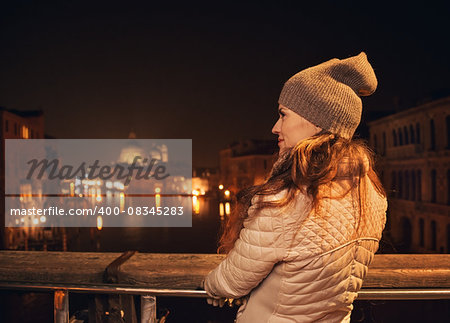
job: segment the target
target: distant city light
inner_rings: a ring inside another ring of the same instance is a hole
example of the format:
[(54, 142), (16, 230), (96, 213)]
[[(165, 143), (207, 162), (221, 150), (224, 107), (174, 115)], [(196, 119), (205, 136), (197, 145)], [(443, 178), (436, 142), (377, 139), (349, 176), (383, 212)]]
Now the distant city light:
[(220, 191), (221, 190), (225, 187), (221, 184), (219, 186)]
[(230, 195), (230, 191), (229, 190), (225, 190), (224, 194), (225, 194), (226, 197), (229, 197)]
[(103, 221), (101, 216), (98, 216), (97, 219), (97, 228), (98, 230), (102, 230), (103, 225)]
[(155, 197), (155, 201), (156, 207), (160, 207), (161, 203), (161, 196), (160, 194), (156, 194)]
[(121, 212), (124, 211), (125, 201), (125, 197), (123, 192), (120, 192), (119, 196), (119, 200), (120, 210)]
[(114, 186), (116, 189), (123, 190), (124, 188), (124, 184), (118, 181), (116, 181), (115, 183), (114, 181)]
[(198, 194), (193, 196), (193, 210), (194, 214), (199, 214), (200, 212), (200, 204), (199, 200), (197, 196)]
[(225, 204), (225, 212), (228, 216), (231, 212), (230, 209), (230, 204), (231, 203), (227, 202)]

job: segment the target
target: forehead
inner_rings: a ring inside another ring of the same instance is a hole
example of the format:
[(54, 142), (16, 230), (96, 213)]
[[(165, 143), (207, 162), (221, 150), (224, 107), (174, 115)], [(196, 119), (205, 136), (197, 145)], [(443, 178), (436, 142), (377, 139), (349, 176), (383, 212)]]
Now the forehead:
[(282, 112), (286, 114), (286, 113), (289, 114), (294, 114), (300, 118), (304, 119), (302, 117), (295, 112), (285, 106), (284, 106), (280, 104), (278, 107), (278, 111), (279, 113)]
[(310, 124), (310, 122), (309, 121), (298, 114), (285, 106), (280, 104), (278, 107), (278, 112), (282, 112), (286, 114), (292, 115), (294, 119), (298, 122)]

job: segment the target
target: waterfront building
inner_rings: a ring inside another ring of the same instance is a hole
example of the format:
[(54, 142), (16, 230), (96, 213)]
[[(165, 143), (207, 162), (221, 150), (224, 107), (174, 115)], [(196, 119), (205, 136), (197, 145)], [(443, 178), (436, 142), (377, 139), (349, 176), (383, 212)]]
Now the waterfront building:
[(370, 135), (369, 142), (378, 155), (377, 168), (382, 181), (389, 195), (387, 231), (400, 252), (437, 253), (450, 253), (450, 193), (449, 189), (450, 175), (450, 97), (446, 97), (411, 108), (368, 123)]
[[(40, 228), (36, 227), (26, 228), (17, 228), (5, 227), (5, 139), (44, 139), (44, 116), (42, 110), (22, 111), (0, 107), (0, 129), (2, 158), (0, 160), (0, 235), (0, 249), (40, 249), (45, 248), (55, 240), (55, 231), (50, 228)], [(25, 197), (21, 197), (24, 203), (30, 202), (31, 198), (26, 196), (31, 193), (31, 187), (28, 183), (20, 186), (20, 193)]]
[(235, 194), (242, 189), (254, 185), (262, 184), (267, 178), (276, 159), (276, 152), (278, 151), (277, 142), (274, 140), (246, 140), (231, 144), (228, 148), (221, 150), (219, 154), (220, 172), (220, 183), (228, 190)]

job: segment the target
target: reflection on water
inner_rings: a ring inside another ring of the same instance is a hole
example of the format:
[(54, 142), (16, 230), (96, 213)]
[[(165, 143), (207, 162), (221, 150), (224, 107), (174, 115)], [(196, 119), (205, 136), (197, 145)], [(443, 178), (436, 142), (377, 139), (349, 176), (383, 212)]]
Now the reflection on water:
[(231, 209), (230, 202), (224, 202), (226, 203), (220, 202), (219, 205), (219, 212), (220, 218), (222, 221), (226, 218), (223, 217), (226, 215), (230, 215), (231, 211)]
[(197, 214), (196, 215), (200, 214), (200, 202), (198, 196), (194, 195), (192, 198), (192, 204), (193, 202), (192, 210), (193, 214)]
[(192, 227), (156, 227), (142, 228), (138, 227), (124, 228), (116, 228), (104, 227), (100, 230), (97, 228), (67, 228), (69, 237), (68, 246), (68, 251), (88, 251), (111, 252), (121, 252), (127, 250), (136, 250), (142, 252), (171, 253), (216, 253), (221, 224), (224, 219), (222, 212), (219, 212), (219, 207), (224, 210), (224, 214), (229, 214), (230, 207), (229, 203), (219, 203), (216, 199), (208, 198), (201, 196), (194, 196), (193, 202)]

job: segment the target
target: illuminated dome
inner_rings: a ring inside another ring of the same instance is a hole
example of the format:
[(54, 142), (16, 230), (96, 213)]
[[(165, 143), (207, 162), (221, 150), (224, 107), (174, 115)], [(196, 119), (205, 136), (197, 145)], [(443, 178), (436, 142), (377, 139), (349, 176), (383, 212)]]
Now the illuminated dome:
[[(130, 140), (131, 144), (121, 150), (118, 161), (119, 164), (132, 164), (135, 157), (138, 156), (142, 158), (138, 160), (137, 165), (142, 165), (142, 162), (144, 158), (149, 158), (149, 154), (140, 146), (138, 141), (136, 140)], [(136, 135), (134, 131), (130, 131), (128, 138), (131, 139), (136, 139)]]
[[(135, 157), (140, 155), (141, 159), (137, 163), (137, 165), (142, 165), (143, 158), (147, 158), (148, 160), (155, 159), (164, 162), (168, 162), (168, 150), (165, 144), (156, 145), (158, 144), (153, 144), (151, 148), (147, 151), (141, 147), (138, 140), (130, 140), (130, 144), (126, 147), (121, 150), (118, 160), (118, 164), (132, 164)], [(131, 131), (129, 134), (128, 139), (136, 139), (137, 137), (135, 132)]]

